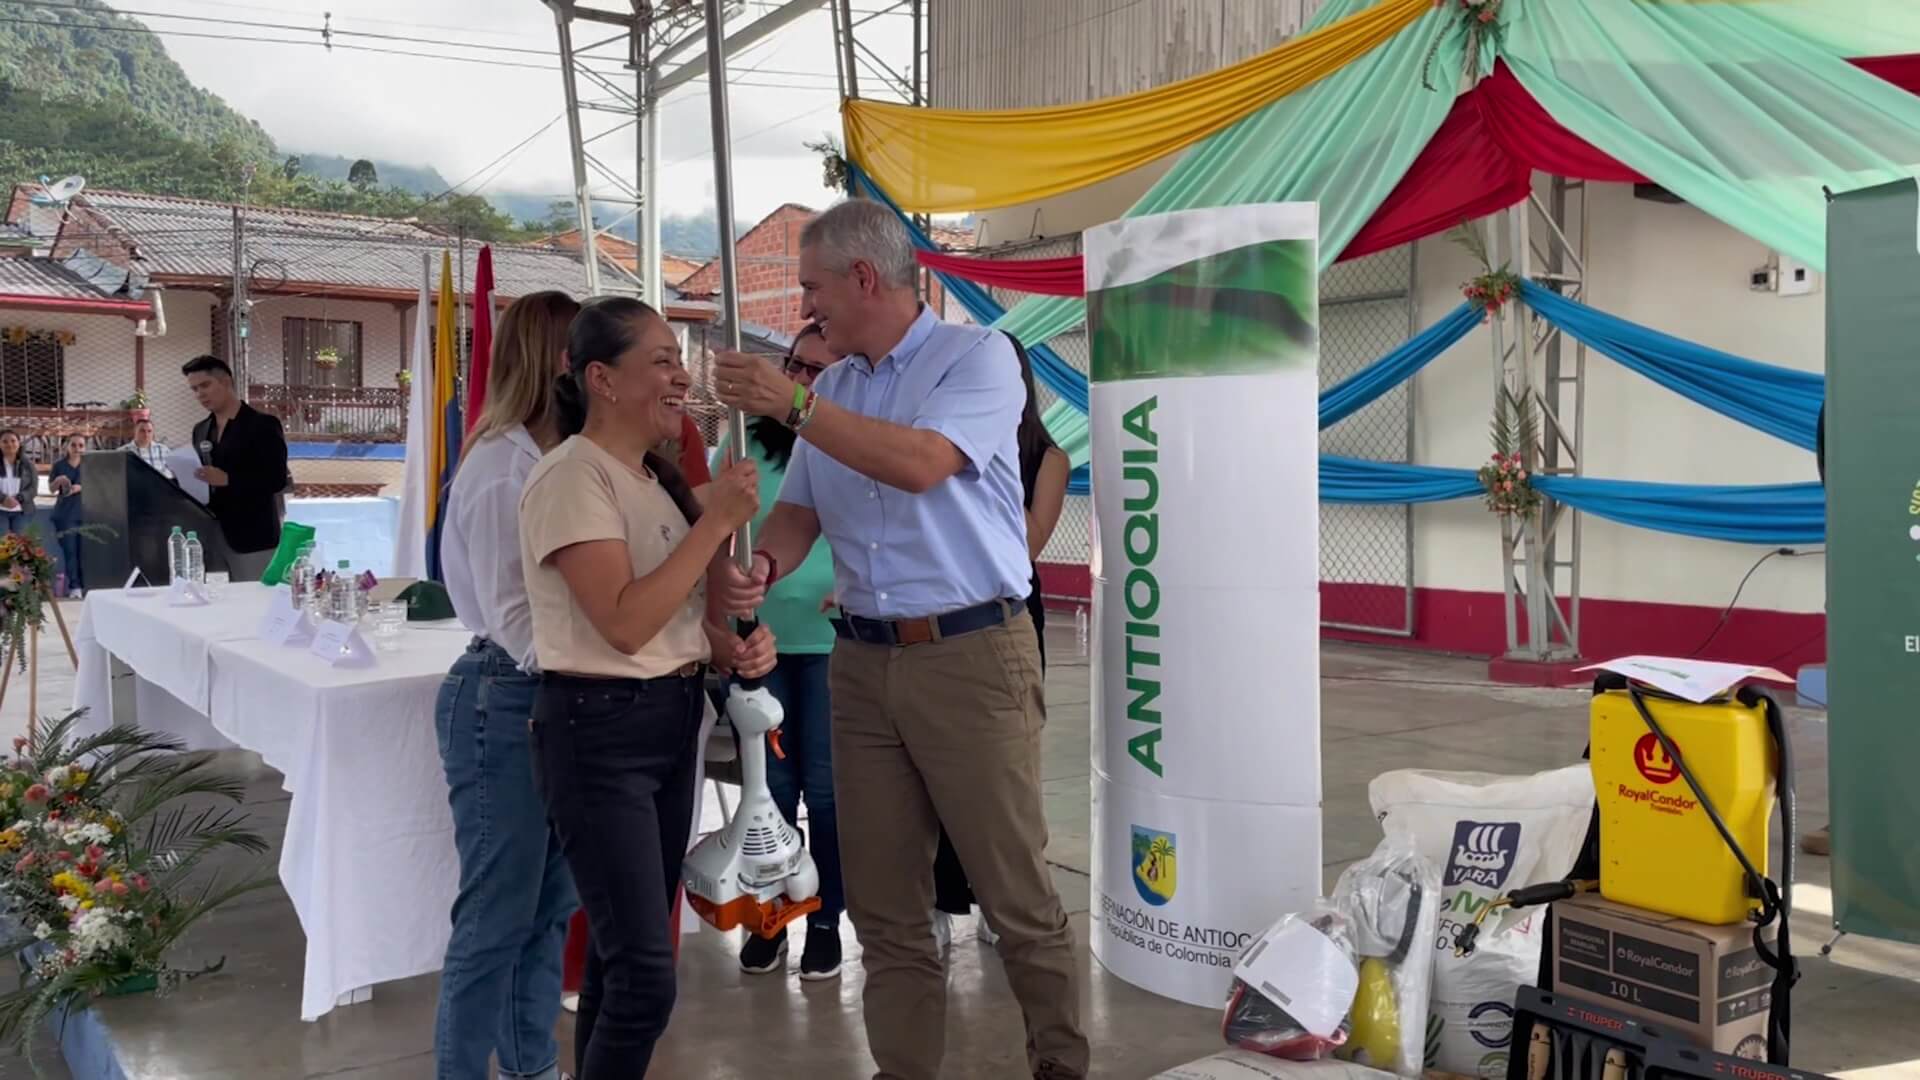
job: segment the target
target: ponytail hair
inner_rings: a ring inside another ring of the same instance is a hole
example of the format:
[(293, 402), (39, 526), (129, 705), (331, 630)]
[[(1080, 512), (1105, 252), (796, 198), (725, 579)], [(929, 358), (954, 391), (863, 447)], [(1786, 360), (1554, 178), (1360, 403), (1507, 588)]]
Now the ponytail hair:
[(572, 319), (567, 334), (568, 372), (556, 378), (553, 395), (558, 431), (563, 439), (578, 434), (584, 429), (588, 410), (588, 396), (585, 386), (587, 368), (594, 363), (617, 367), (620, 357), (637, 343), (640, 329), (648, 318), (661, 318), (652, 307), (636, 299), (619, 296), (604, 296), (589, 299)]

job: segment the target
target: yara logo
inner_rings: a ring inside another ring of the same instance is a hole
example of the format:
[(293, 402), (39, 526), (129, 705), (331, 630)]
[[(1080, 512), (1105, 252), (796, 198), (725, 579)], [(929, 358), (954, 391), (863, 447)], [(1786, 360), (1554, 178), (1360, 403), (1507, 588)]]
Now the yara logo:
[(1466, 884), (1496, 891), (1506, 882), (1518, 851), (1521, 828), (1519, 822), (1483, 823), (1463, 820), (1457, 823), (1445, 882), (1447, 886)]

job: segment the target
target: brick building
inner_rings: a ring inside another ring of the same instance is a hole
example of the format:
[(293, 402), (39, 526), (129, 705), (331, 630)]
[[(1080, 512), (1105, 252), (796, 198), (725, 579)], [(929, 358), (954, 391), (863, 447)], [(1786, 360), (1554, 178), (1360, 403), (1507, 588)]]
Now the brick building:
[[(737, 248), (741, 322), (792, 335), (804, 327), (798, 271), (801, 232), (818, 211), (796, 204), (785, 204), (768, 215), (740, 238)], [(688, 301), (717, 301), (722, 270), (716, 258), (679, 283), (679, 291)], [(936, 227), (933, 238), (944, 247), (970, 244), (971, 233)], [(937, 279), (927, 274), (926, 293), (929, 305), (936, 311), (945, 311), (945, 295)]]

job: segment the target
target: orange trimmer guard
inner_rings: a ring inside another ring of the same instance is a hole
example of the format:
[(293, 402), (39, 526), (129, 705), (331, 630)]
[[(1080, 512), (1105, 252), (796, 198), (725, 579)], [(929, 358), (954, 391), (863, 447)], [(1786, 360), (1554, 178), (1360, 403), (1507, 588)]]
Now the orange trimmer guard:
[(722, 931), (744, 926), (757, 936), (770, 939), (795, 920), (820, 909), (822, 901), (817, 896), (798, 902), (790, 901), (783, 895), (763, 904), (747, 894), (718, 905), (689, 891), (686, 895), (695, 912), (706, 922)]

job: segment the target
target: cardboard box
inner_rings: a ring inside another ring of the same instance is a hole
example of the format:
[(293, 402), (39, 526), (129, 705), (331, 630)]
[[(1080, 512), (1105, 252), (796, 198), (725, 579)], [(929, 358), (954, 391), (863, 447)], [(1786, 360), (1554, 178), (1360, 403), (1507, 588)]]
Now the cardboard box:
[(1631, 908), (1588, 894), (1555, 905), (1553, 974), (1555, 993), (1604, 1004), (1643, 1021), (1668, 1036), (1706, 1049), (1764, 1061), (1773, 971), (1755, 951), (1751, 925), (1710, 926)]

